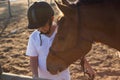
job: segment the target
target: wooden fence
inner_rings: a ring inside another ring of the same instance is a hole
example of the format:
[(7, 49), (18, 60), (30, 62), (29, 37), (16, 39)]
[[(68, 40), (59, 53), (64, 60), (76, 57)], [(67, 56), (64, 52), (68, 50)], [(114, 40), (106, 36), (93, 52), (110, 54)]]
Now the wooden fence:
[[(9, 17), (12, 17), (11, 4), (12, 2), (16, 1), (17, 3), (17, 0), (0, 0), (0, 4), (5, 3), (9, 4), (8, 5), (8, 11)], [(54, 0), (27, 0), (28, 7), (35, 1), (45, 1), (51, 4), (52, 2), (53, 4)], [(58, 0), (58, 1), (59, 1), (60, 0)]]
[[(28, 76), (19, 75), (7, 73), (2, 73), (4, 74), (0, 75), (0, 80), (33, 80), (32, 77)], [(47, 80), (49, 79), (45, 79), (39, 78), (39, 80)]]

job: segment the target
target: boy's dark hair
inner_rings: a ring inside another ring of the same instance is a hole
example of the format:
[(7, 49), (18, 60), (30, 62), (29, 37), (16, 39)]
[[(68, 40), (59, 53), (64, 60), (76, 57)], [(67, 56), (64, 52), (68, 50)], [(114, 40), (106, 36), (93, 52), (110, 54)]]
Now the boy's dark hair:
[(51, 17), (54, 16), (54, 12), (51, 6), (46, 2), (36, 2), (31, 6), (30, 7), (28, 10), (27, 16), (28, 18), (28, 28), (31, 29), (36, 29), (43, 26), (49, 21), (51, 22)]

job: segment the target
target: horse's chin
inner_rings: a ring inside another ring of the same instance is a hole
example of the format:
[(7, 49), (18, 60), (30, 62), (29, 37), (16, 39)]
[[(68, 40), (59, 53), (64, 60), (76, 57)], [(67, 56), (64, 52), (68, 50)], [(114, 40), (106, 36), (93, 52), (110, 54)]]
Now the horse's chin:
[(57, 57), (50, 53), (49, 54), (47, 60), (47, 69), (50, 73), (54, 75), (59, 73), (60, 72), (64, 71), (68, 66), (69, 65), (65, 65), (67, 64), (61, 59)]

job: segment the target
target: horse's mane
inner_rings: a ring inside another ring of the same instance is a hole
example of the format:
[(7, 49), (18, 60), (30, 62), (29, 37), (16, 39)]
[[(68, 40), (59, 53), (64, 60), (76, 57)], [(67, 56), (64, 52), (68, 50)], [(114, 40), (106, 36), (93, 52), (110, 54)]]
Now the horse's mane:
[(87, 4), (93, 4), (97, 3), (110, 2), (120, 2), (120, 0), (80, 0), (80, 3)]

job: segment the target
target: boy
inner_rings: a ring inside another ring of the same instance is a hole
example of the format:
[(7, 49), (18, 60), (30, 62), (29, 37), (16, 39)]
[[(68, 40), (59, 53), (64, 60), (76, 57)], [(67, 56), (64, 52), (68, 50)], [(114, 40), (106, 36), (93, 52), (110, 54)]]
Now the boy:
[(49, 4), (45, 2), (35, 2), (28, 10), (28, 19), (29, 23), (28, 28), (31, 29), (36, 29), (30, 36), (29, 38), (26, 54), (27, 55), (30, 57), (30, 62), (31, 70), (33, 75), (33, 79), (36, 80), (34, 79), (44, 78), (42, 79), (58, 80), (70, 80), (70, 74), (69, 69), (67, 69), (58, 74), (54, 75), (47, 71), (46, 62), (47, 56), (49, 52), (49, 49), (57, 32), (57, 25), (53, 24), (54, 15), (54, 11), (53, 10)]

